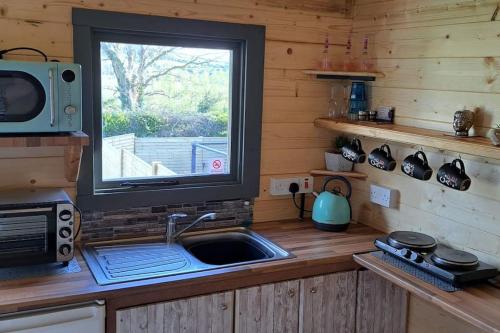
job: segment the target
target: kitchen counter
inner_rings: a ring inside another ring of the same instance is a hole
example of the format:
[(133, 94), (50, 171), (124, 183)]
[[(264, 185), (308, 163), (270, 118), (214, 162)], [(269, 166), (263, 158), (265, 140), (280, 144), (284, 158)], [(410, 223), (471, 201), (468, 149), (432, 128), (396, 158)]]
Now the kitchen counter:
[(488, 332), (500, 332), (500, 290), (488, 285), (483, 285), (452, 293), (447, 293), (416, 279), (368, 254), (360, 254), (374, 249), (373, 240), (383, 234), (367, 226), (356, 224), (351, 225), (346, 232), (336, 233), (323, 232), (315, 229), (310, 221), (290, 220), (255, 224), (252, 229), (294, 254), (295, 258), (277, 261), (217, 269), (194, 273), (102, 286), (98, 286), (80, 253), (76, 255), (82, 269), (79, 273), (0, 282), (0, 313), (5, 313), (58, 305), (69, 304), (98, 299), (105, 299), (107, 303), (107, 323), (109, 331), (113, 332), (116, 321), (115, 310), (133, 306), (229, 290), (267, 283), (356, 269), (363, 266), (430, 302)]
[(253, 225), (252, 229), (293, 253), (297, 257), (284, 260), (225, 268), (206, 271), (103, 286), (98, 286), (80, 253), (76, 255), (82, 270), (78, 273), (0, 282), (0, 313), (5, 313), (57, 305), (68, 304), (97, 299), (105, 299), (108, 307), (108, 324), (112, 324), (113, 309), (211, 293), (267, 283), (355, 269), (360, 267), (353, 261), (352, 254), (373, 249), (373, 240), (383, 233), (369, 227), (358, 224), (352, 224), (346, 232), (336, 233), (323, 232), (315, 229), (310, 221), (287, 220), (289, 221), (258, 223)]
[(464, 288), (464, 290), (452, 292), (445, 292), (383, 261), (369, 253), (354, 255), (355, 261), (361, 265), (417, 296), (440, 307), (444, 310), (468, 322), (486, 332), (500, 333), (500, 288), (485, 283), (477, 286)]

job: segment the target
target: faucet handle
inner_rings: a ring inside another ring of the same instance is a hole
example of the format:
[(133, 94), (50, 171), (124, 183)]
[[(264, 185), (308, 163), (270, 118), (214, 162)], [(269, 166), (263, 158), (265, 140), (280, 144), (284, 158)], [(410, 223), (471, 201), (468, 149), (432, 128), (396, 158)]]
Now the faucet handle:
[(179, 218), (183, 218), (187, 217), (187, 214), (185, 213), (175, 213), (168, 215), (168, 217), (169, 221), (176, 222), (177, 219)]

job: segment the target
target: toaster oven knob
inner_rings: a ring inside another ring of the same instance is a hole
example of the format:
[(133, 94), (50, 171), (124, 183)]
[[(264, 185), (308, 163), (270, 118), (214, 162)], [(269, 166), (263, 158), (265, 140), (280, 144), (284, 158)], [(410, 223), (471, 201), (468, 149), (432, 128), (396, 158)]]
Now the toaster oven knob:
[(66, 227), (64, 227), (59, 230), (59, 234), (61, 238), (69, 238), (71, 236), (71, 232), (72, 232), (70, 228)]
[(59, 219), (63, 221), (67, 221), (71, 219), (72, 218), (72, 214), (71, 211), (67, 210), (62, 210), (59, 214)]
[(76, 107), (72, 105), (67, 105), (69, 106), (66, 106), (64, 110), (65, 114), (70, 115), (75, 114), (77, 112), (77, 108)]
[(71, 252), (71, 246), (67, 244), (64, 244), (59, 247), (59, 252), (62, 256), (66, 256), (70, 254)]

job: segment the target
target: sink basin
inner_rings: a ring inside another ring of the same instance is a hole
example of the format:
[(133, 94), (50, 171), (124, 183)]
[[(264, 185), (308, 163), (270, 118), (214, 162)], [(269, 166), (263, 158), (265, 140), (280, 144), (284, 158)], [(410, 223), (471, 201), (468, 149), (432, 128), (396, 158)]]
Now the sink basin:
[(180, 244), (197, 259), (206, 264), (213, 265), (223, 266), (239, 263), (243, 263), (283, 259), (290, 257), (289, 253), (256, 233), (244, 228), (238, 228), (220, 232), (208, 232), (184, 236), (180, 240)]
[(181, 237), (177, 243), (168, 245), (164, 242), (136, 243), (129, 242), (87, 244), (82, 251), (84, 257), (98, 284), (103, 285), (160, 277), (197, 272), (224, 267), (260, 262), (278, 260), (293, 257), (293, 255), (256, 233), (244, 228), (229, 228), (212, 231), (206, 231), (187, 233)]

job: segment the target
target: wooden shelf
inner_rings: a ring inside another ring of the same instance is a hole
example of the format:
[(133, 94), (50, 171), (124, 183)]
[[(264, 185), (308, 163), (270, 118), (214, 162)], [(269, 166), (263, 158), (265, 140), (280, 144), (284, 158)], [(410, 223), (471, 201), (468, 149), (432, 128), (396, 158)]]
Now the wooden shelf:
[(500, 318), (499, 314), (500, 304), (500, 289), (486, 283), (480, 284), (473, 287), (468, 287), (461, 291), (451, 292), (442, 291), (436, 287), (405, 272), (374, 256), (371, 253), (355, 254), (354, 259), (357, 263), (415, 295), (438, 306), (442, 309), (454, 315), (487, 332), (500, 332)]
[(379, 124), (371, 122), (355, 122), (344, 120), (334, 120), (326, 118), (317, 118), (314, 123), (316, 127), (324, 128), (332, 130), (351, 134), (407, 144), (423, 146), (460, 153), (468, 154), (487, 158), (500, 159), (500, 148), (493, 145), (488, 138), (478, 137), (464, 137), (466, 138), (455, 137), (452, 133), (393, 124)]
[(367, 175), (363, 173), (353, 171), (349, 172), (340, 172), (325, 170), (311, 170), (310, 173), (313, 176), (341, 176), (345, 177), (362, 179), (367, 178)]
[(27, 134), (19, 135), (0, 135), (0, 147), (5, 148), (41, 147), (58, 146), (85, 146), (89, 145), (89, 136), (80, 131), (78, 132), (63, 134), (47, 134), (25, 135)]
[(0, 135), (0, 148), (21, 148), (44, 147), (64, 147), (65, 176), (68, 181), (75, 182), (78, 178), (83, 147), (89, 145), (89, 136), (80, 131), (78, 132), (64, 134), (56, 133), (58, 134), (14, 135)]
[(317, 79), (336, 79), (349, 80), (370, 81), (374, 81), (378, 78), (383, 78), (385, 74), (374, 72), (357, 72), (335, 71), (330, 71), (308, 70), (304, 70), (304, 74), (315, 75)]

